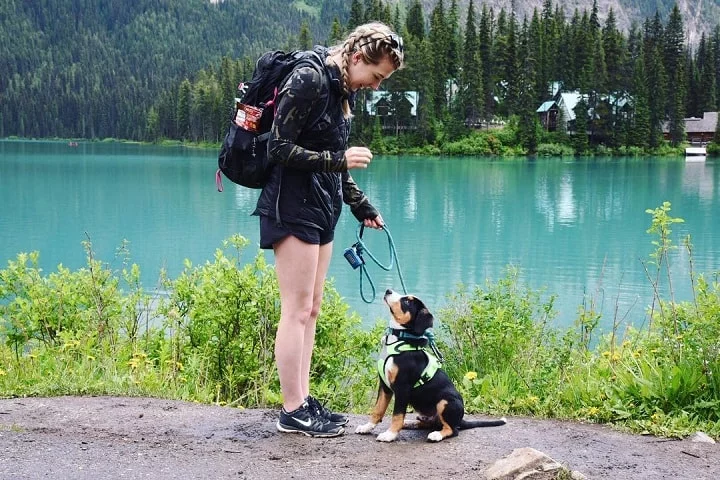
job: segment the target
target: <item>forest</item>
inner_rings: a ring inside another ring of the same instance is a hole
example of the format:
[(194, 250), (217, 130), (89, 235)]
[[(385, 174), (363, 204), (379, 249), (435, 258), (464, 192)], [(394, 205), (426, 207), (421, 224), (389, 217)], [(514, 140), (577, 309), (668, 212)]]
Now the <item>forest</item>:
[[(595, 150), (651, 152), (668, 145), (680, 145), (685, 139), (683, 118), (720, 110), (720, 24), (692, 46), (686, 39), (684, 21), (677, 6), (664, 18), (658, 13), (622, 32), (611, 9), (604, 21), (599, 18), (596, 0), (590, 10), (569, 12), (548, 0), (530, 17), (518, 18), (513, 11), (496, 11), (481, 2), (470, 1), (466, 11), (460, 11), (457, 0), (440, 0), (427, 12), (419, 0), (412, 1), (407, 8), (381, 0), (353, 0), (346, 11), (337, 3), (326, 1), (319, 10), (290, 8), (281, 0), (228, 0), (219, 3), (134, 0), (97, 6), (89, 0), (53, 2), (11, 2), (0, 8), (5, 33), (0, 51), (0, 69), (13, 74), (0, 78), (0, 137), (114, 138), (156, 142), (168, 140), (197, 143), (219, 143), (224, 135), (238, 84), (250, 78), (257, 55), (268, 49), (308, 49), (314, 44), (334, 45), (358, 24), (375, 19), (392, 25), (405, 39), (406, 67), (382, 84), (388, 93), (383, 119), (368, 108), (371, 94), (363, 91), (357, 100), (352, 139), (371, 146), (380, 153), (415, 152), (473, 153), (488, 150), (494, 154), (493, 142), (502, 143), (514, 153), (534, 153), (545, 144), (564, 145), (579, 153)], [(580, 93), (572, 129), (545, 130), (535, 110), (557, 90)], [(483, 137), (483, 147), (472, 147), (480, 132), (493, 133)], [(36, 29), (52, 21), (64, 23), (62, 28)], [(628, 100), (625, 109), (616, 108), (618, 99)], [(237, 9), (252, 10), (252, 15), (239, 15)], [(409, 97), (416, 99), (412, 111), (407, 106)], [(23, 21), (6, 21), (13, 16)]]

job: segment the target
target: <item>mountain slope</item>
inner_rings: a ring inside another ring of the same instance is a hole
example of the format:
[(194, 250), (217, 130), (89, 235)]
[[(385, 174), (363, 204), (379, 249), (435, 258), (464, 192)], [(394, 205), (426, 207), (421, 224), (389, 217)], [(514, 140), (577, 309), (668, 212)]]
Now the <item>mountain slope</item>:
[[(720, 2), (711, 0), (653, 0), (602, 0), (597, 2), (599, 18), (602, 24), (607, 16), (608, 11), (612, 8), (616, 18), (618, 28), (626, 33), (634, 21), (640, 26), (647, 18), (652, 18), (657, 13), (665, 20), (676, 2), (684, 20), (686, 38), (690, 44), (695, 45), (699, 40), (702, 33), (706, 34), (716, 27), (720, 21)], [(541, 12), (546, 0), (474, 0), (474, 4), (477, 10), (484, 4), (488, 7), (492, 7), (497, 14), (503, 8), (509, 13), (514, 2), (517, 17), (521, 20), (525, 17), (532, 18), (534, 8)], [(590, 12), (593, 6), (593, 0), (552, 0), (553, 10), (557, 6), (564, 10), (566, 18), (570, 18), (576, 9), (580, 12), (586, 10)], [(431, 12), (440, 0), (420, 0), (426, 12)], [(464, 15), (471, 0), (456, 0), (460, 11)], [(442, 0), (446, 9), (450, 8), (451, 0)], [(406, 4), (410, 4), (415, 0), (401, 0)]]

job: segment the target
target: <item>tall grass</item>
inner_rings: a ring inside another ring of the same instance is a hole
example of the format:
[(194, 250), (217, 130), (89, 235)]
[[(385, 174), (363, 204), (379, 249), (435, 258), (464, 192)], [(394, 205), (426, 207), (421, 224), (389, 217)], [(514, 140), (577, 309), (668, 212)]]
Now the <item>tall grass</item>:
[[(62, 267), (47, 275), (38, 266), (38, 252), (20, 254), (0, 272), (0, 397), (76, 394), (142, 395), (246, 407), (279, 406), (280, 392), (273, 356), (275, 331), (279, 317), (277, 281), (273, 270), (260, 252), (250, 264), (239, 265), (240, 253), (249, 242), (238, 234), (227, 240), (204, 265), (192, 265), (188, 260), (177, 279), (161, 278), (164, 295), (142, 288), (139, 266), (130, 263), (126, 246), (121, 247), (122, 267), (114, 271), (94, 257), (91, 243), (86, 241), (87, 265), (75, 272)], [(676, 437), (697, 430), (720, 437), (720, 285), (717, 271), (707, 276), (692, 270), (692, 244), (688, 236), (675, 244), (671, 227), (682, 220), (671, 216), (669, 203), (648, 211), (654, 251), (642, 265), (656, 295), (643, 320), (621, 330), (621, 322), (614, 318), (612, 332), (597, 332), (600, 319), (592, 296), (580, 306), (576, 325), (563, 331), (553, 327), (555, 295), (530, 289), (521, 282), (520, 270), (511, 268), (497, 281), (458, 289), (436, 315), (439, 344), (445, 356), (445, 368), (463, 394), (468, 412), (546, 416), (615, 424), (636, 431)], [(339, 410), (365, 412), (371, 406), (377, 384), (373, 361), (382, 324), (367, 330), (329, 283), (318, 328), (312, 375), (314, 393)], [(693, 301), (677, 303), (673, 297), (672, 251), (684, 247), (690, 260)]]

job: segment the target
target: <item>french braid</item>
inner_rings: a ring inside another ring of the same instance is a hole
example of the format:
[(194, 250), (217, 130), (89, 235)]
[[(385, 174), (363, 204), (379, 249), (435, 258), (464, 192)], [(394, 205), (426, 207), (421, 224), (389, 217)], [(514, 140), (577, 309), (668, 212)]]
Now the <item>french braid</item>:
[(391, 47), (389, 40), (393, 32), (390, 27), (380, 22), (371, 22), (357, 27), (354, 31), (350, 33), (343, 43), (334, 47), (333, 50), (342, 49), (342, 62), (340, 68), (343, 84), (344, 99), (343, 104), (343, 112), (346, 118), (352, 116), (348, 100), (351, 93), (349, 89), (348, 68), (353, 53), (357, 51), (361, 52), (365, 61), (372, 64), (379, 64), (386, 56), (390, 59), (396, 70), (402, 68), (404, 59), (402, 53)]

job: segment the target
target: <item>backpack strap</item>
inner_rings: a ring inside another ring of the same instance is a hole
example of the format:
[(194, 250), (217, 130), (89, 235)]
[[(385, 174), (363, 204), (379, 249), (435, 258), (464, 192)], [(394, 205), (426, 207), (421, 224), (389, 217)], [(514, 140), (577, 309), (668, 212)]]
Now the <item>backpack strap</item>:
[[(328, 87), (328, 92), (323, 110), (320, 113), (317, 118), (306, 127), (308, 130), (316, 125), (322, 118), (325, 114), (329, 105), (330, 95), (328, 73), (324, 66), (324, 62), (318, 53), (314, 51), (308, 51), (315, 59), (317, 64), (307, 57), (300, 59), (291, 72), (283, 80), (280, 85), (283, 86), (296, 69), (302, 66), (308, 65), (318, 70), (323, 80), (324, 85)], [(279, 88), (275, 86), (273, 98), (265, 103), (265, 107), (273, 106), (273, 116), (275, 116), (277, 112), (277, 97), (279, 93)]]

